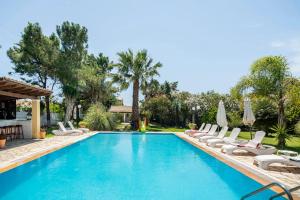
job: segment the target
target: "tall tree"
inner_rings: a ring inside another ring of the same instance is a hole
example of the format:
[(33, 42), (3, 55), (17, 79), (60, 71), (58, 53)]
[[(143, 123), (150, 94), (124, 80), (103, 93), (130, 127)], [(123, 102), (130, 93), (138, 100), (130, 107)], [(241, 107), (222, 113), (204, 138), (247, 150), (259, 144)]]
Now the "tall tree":
[(127, 89), (132, 82), (133, 86), (133, 93), (132, 98), (133, 96), (132, 109), (133, 109), (132, 116), (132, 121), (134, 130), (139, 128), (139, 91), (141, 88), (141, 83), (147, 81), (155, 76), (159, 75), (158, 70), (163, 65), (159, 62), (153, 64), (153, 59), (149, 57), (146, 50), (138, 51), (135, 55), (130, 49), (127, 51), (118, 53), (119, 61), (117, 66), (118, 70), (118, 74), (114, 76), (115, 81), (118, 81), (121, 85), (121, 89)]
[(288, 91), (289, 91), (290, 79), (291, 78), (287, 61), (285, 57), (279, 56), (268, 56), (259, 59), (253, 63), (251, 67), (250, 74), (242, 79), (232, 90), (232, 94), (236, 96), (241, 96), (242, 93), (247, 90), (253, 95), (260, 97), (267, 97), (277, 105), (278, 115), (278, 125), (283, 126), (285, 122), (285, 103)]
[(87, 47), (88, 37), (86, 28), (77, 24), (66, 21), (61, 26), (57, 26), (57, 34), (60, 40), (61, 44), (59, 62), (59, 66), (58, 77), (60, 82), (62, 86), (62, 90), (65, 98), (66, 108), (65, 117), (64, 121), (66, 122), (71, 119), (73, 109), (77, 99), (79, 92), (79, 72), (82, 66), (85, 57), (87, 53)]
[[(14, 65), (13, 69), (17, 74), (21, 75), (23, 80), (32, 84), (38, 85), (43, 88), (47, 88), (52, 90), (56, 82), (55, 74), (57, 70), (56, 63), (59, 56), (59, 41), (57, 37), (53, 34), (49, 37), (44, 35), (40, 26), (38, 23), (28, 23), (23, 32), (21, 38), (20, 42), (8, 50), (7, 54), (10, 59)], [(45, 97), (47, 117), (47, 125), (50, 126), (50, 101), (49, 96)]]
[(114, 94), (118, 91), (114, 86), (113, 88), (113, 82), (109, 79), (111, 71), (113, 67), (113, 63), (109, 61), (109, 58), (104, 56), (103, 54), (99, 54), (98, 58), (93, 55), (88, 55), (84, 62), (83, 67), (80, 71), (80, 99), (84, 100), (86, 104), (90, 104), (101, 103), (106, 107), (110, 107), (116, 98)]

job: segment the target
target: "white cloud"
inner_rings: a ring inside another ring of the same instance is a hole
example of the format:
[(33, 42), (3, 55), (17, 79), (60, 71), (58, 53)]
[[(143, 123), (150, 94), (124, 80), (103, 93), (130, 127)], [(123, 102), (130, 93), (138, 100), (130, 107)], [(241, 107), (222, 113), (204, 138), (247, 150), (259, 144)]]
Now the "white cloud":
[(270, 45), (273, 49), (280, 50), (284, 56), (285, 54), (289, 62), (290, 66), (292, 72), (298, 74), (296, 75), (300, 75), (300, 38), (293, 38), (295, 39), (291, 39), (284, 41), (272, 41)]

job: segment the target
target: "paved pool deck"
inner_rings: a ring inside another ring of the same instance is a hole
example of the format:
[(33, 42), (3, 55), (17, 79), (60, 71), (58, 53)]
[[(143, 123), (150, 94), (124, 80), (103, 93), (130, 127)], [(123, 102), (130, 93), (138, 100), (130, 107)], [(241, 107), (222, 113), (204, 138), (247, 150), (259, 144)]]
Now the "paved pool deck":
[[(279, 182), (290, 188), (300, 185), (300, 168), (276, 164), (272, 165), (268, 170), (264, 170), (258, 167), (253, 164), (254, 156), (245, 152), (238, 152), (234, 155), (228, 155), (221, 153), (220, 148), (215, 148), (209, 147), (205, 144), (200, 142), (196, 139), (188, 136), (182, 133), (173, 133), (173, 134), (200, 149), (206, 152), (239, 171), (261, 183), (262, 184), (267, 184), (274, 181)], [(56, 136), (42, 140), (38, 139), (31, 139), (17, 140), (13, 142), (8, 142), (6, 148), (0, 150), (0, 173), (4, 172), (30, 161), (64, 147), (85, 139), (99, 133), (99, 132), (91, 132), (82, 135), (72, 136)], [(296, 199), (300, 199), (300, 190), (294, 193)], [(100, 133), (108, 133), (106, 132), (100, 132)]]

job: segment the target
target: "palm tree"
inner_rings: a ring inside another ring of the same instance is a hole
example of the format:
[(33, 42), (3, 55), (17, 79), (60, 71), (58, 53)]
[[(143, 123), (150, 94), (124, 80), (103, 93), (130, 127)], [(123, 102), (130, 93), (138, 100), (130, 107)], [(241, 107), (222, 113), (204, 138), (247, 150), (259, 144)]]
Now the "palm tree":
[(286, 58), (281, 56), (268, 56), (259, 59), (255, 61), (251, 67), (250, 75), (243, 78), (231, 91), (234, 96), (241, 96), (242, 93), (247, 90), (250, 90), (252, 95), (259, 97), (265, 97), (277, 104), (278, 114), (278, 124), (282, 127), (285, 123), (285, 118), (284, 107), (286, 98), (289, 88), (295, 81), (291, 76)]
[(118, 56), (119, 63), (117, 64), (118, 72), (119, 73), (114, 76), (114, 80), (120, 83), (121, 89), (127, 89), (132, 82), (133, 86), (132, 117), (132, 125), (134, 129), (139, 129), (139, 91), (141, 88), (141, 83), (147, 81), (155, 76), (159, 75), (157, 69), (163, 66), (160, 62), (154, 64), (153, 59), (148, 56), (147, 50), (143, 50), (139, 51), (135, 54), (130, 49), (127, 51), (121, 52), (117, 54)]

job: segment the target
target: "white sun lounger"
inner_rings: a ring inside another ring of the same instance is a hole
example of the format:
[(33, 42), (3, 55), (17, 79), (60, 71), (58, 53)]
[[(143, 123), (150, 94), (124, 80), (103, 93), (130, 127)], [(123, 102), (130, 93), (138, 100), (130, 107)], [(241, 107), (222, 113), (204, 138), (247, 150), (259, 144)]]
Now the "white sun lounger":
[(205, 133), (209, 132), (210, 129), (212, 125), (210, 124), (206, 124), (202, 131), (198, 132), (200, 131), (194, 131), (189, 133), (189, 135), (193, 137), (196, 136), (197, 136), (197, 134), (201, 133)]
[(201, 142), (205, 142), (210, 139), (217, 138), (215, 139), (220, 139), (224, 138), (227, 132), (228, 128), (228, 126), (224, 126), (226, 127), (223, 127), (217, 136), (210, 135), (206, 135), (199, 138), (200, 143)]
[(204, 132), (197, 133), (192, 136), (199, 139), (201, 137), (206, 135), (207, 136), (216, 136), (217, 132), (216, 133), (218, 126), (219, 125), (212, 125), (211, 129), (206, 133)]
[(248, 143), (244, 144), (231, 144), (223, 145), (221, 151), (222, 152), (228, 154), (233, 154), (234, 151), (238, 149), (240, 150), (244, 150), (255, 154), (258, 155), (265, 155), (274, 154), (272, 153), (276, 152), (276, 148), (272, 146), (266, 145), (261, 145), (261, 143), (265, 135), (265, 132), (263, 131), (257, 131), (255, 135), (254, 139), (250, 140)]
[(64, 126), (62, 122), (58, 122), (59, 130), (53, 130), (52, 133), (59, 136), (66, 135), (77, 135), (82, 134), (84, 133), (80, 130), (67, 130)]
[(203, 131), (205, 124), (206, 123), (202, 123), (202, 124), (198, 130), (186, 130), (184, 133), (189, 135), (191, 133), (199, 132)]
[(260, 168), (264, 169), (268, 169), (269, 165), (273, 164), (274, 163), (280, 163), (282, 164), (295, 166), (300, 168), (300, 157), (299, 155), (295, 157), (282, 156), (276, 155), (259, 155), (254, 158), (254, 164), (257, 164)]
[(214, 147), (220, 144), (223, 144), (228, 143), (226, 144), (233, 143), (238, 143), (237, 138), (241, 130), (240, 128), (235, 128), (231, 131), (231, 135), (230, 133), (229, 137), (219, 138), (210, 139), (206, 141), (207, 145), (213, 147)]
[(79, 130), (83, 132), (84, 133), (90, 132), (89, 131), (89, 129), (87, 128), (81, 128), (75, 129), (75, 128), (71, 122), (72, 121), (68, 121), (68, 124), (72, 131), (73, 130)]

